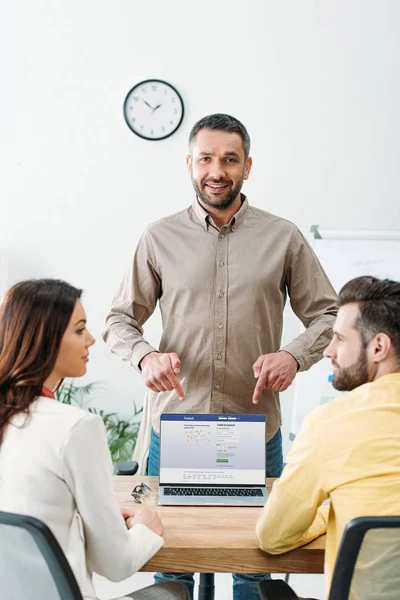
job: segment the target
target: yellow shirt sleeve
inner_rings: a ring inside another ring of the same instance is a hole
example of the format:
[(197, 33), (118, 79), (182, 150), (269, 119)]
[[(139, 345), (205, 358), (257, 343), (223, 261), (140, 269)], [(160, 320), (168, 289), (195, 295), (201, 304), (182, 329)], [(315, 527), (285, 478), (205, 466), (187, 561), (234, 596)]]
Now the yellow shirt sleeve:
[(294, 441), (292, 449), (287, 458), (287, 464), (280, 479), (275, 482), (270, 496), (259, 517), (256, 527), (256, 533), (261, 549), (272, 554), (279, 554), (303, 545), (325, 533), (327, 525), (329, 507), (320, 505), (329, 497), (324, 488), (323, 479), (324, 472), (320, 452), (318, 438), (315, 432), (314, 412), (305, 419), (301, 431)]

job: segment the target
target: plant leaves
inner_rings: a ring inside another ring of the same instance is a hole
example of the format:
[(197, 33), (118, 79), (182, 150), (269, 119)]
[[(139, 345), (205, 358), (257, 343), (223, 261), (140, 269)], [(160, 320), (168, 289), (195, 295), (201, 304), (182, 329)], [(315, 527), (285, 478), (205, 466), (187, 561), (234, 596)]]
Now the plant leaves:
[(135, 402), (133, 402), (134, 413), (131, 418), (125, 419), (121, 418), (116, 412), (107, 413), (103, 409), (99, 409), (87, 405), (93, 401), (91, 397), (93, 393), (99, 386), (99, 382), (93, 382), (83, 386), (76, 386), (73, 381), (63, 383), (55, 393), (56, 399), (62, 403), (77, 406), (86, 410), (90, 413), (101, 417), (106, 428), (108, 443), (112, 459), (114, 463), (131, 459), (136, 443), (140, 425), (140, 416), (144, 408), (137, 409)]

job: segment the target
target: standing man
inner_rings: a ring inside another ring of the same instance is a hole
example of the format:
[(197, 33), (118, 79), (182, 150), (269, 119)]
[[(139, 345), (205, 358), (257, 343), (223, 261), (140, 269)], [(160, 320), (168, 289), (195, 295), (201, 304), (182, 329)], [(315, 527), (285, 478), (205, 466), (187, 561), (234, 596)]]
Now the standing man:
[[(143, 467), (148, 451), (148, 475), (158, 475), (159, 426), (161, 413), (236, 413), (264, 414), (267, 418), (267, 477), (279, 477), (283, 467), (279, 394), (290, 386), (298, 370), (306, 370), (319, 360), (330, 339), (336, 311), (336, 294), (311, 248), (294, 224), (252, 206), (240, 191), (251, 170), (250, 139), (244, 124), (229, 115), (215, 114), (203, 118), (195, 124), (190, 134), (187, 164), (196, 196), (191, 207), (150, 225), (141, 238), (108, 316), (104, 339), (114, 351), (141, 373), (149, 390), (145, 410), (150, 415), (143, 423), (139, 447), (136, 456)], [(283, 322), (283, 310), (288, 294), (293, 309), (307, 330), (285, 347), (280, 347)], [(258, 600), (258, 581), (270, 575), (243, 575), (234, 575), (234, 600)], [(163, 331), (159, 349), (154, 348), (144, 340), (142, 326), (154, 311), (158, 300), (162, 316)], [(193, 578), (186, 574), (179, 577), (193, 593)], [(168, 578), (165, 574), (155, 577), (159, 582)]]

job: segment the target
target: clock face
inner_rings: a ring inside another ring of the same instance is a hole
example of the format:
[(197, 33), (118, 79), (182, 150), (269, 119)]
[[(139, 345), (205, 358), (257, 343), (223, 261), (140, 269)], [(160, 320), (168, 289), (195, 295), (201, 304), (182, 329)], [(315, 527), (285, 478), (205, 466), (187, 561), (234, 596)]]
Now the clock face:
[(127, 95), (124, 104), (124, 116), (127, 124), (134, 133), (143, 138), (150, 140), (158, 140), (166, 138), (173, 134), (178, 128), (182, 121), (184, 113), (184, 106), (181, 96), (173, 86), (162, 80), (151, 79), (140, 82), (131, 89)]

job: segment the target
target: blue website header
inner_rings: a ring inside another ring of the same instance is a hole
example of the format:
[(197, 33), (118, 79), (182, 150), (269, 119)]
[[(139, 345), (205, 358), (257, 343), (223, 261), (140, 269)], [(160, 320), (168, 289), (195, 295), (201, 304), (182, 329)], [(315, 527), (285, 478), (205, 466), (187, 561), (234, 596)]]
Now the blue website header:
[(265, 422), (267, 418), (263, 415), (241, 415), (219, 414), (161, 414), (161, 421), (186, 421), (190, 422), (197, 421), (213, 421), (226, 422)]

